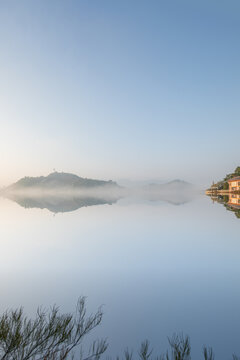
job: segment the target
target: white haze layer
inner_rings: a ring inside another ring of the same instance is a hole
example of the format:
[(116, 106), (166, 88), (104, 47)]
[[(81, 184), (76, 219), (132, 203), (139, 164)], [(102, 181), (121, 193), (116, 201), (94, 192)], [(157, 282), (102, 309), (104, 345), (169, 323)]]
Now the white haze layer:
[(140, 187), (131, 187), (133, 188), (108, 186), (108, 185), (96, 187), (75, 188), (69, 187), (45, 188), (41, 187), (37, 188), (9, 188), (4, 190), (1, 194), (5, 197), (13, 199), (15, 198), (36, 199), (58, 198), (67, 200), (71, 198), (83, 198), (103, 199), (107, 201), (116, 200), (127, 197), (129, 198), (148, 201), (166, 201), (176, 203), (180, 203), (187, 202), (193, 199), (196, 195), (200, 193), (199, 189), (191, 185), (189, 186), (184, 186), (177, 184), (170, 185), (166, 184), (164, 185), (152, 185)]

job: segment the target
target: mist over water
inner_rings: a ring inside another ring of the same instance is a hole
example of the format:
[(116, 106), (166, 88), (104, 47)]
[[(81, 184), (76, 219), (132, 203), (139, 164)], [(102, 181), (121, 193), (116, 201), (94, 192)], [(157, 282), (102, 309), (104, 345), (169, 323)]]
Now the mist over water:
[[(228, 359), (232, 352), (239, 352), (240, 291), (239, 284), (240, 269), (239, 262), (239, 219), (217, 203), (212, 204), (206, 196), (202, 195), (194, 188), (179, 192), (179, 188), (168, 190), (150, 185), (146, 187), (122, 188), (111, 193), (110, 189), (86, 189), (77, 192), (59, 188), (56, 192), (38, 190), (15, 193), (11, 201), (3, 197), (0, 200), (1, 223), (0, 230), (0, 278), (2, 293), (0, 311), (22, 304), (29, 315), (33, 314), (39, 304), (47, 307), (55, 303), (59, 305), (63, 311), (73, 311), (78, 295), (87, 295), (89, 312), (96, 310), (99, 305), (104, 304), (104, 317), (102, 326), (96, 330), (94, 337), (108, 337), (110, 345), (108, 355), (120, 354), (124, 347), (137, 348), (143, 339), (148, 338), (156, 351), (163, 352), (167, 347), (167, 336), (171, 336), (175, 331), (190, 334), (194, 359), (200, 359), (203, 343), (213, 346), (217, 359)], [(84, 199), (85, 203), (78, 203)]]
[(106, 185), (97, 187), (82, 187), (78, 189), (68, 186), (53, 188), (30, 187), (26, 188), (8, 188), (1, 193), (2, 196), (14, 201), (24, 207), (48, 208), (50, 211), (57, 212), (73, 211), (84, 206), (88, 206), (106, 204), (111, 204), (116, 202), (120, 199), (126, 198), (132, 201), (147, 201), (154, 202), (165, 201), (176, 205), (185, 203), (193, 200), (199, 193), (199, 189), (188, 183), (175, 183), (171, 183), (162, 185), (152, 184), (144, 186), (126, 187), (115, 187)]

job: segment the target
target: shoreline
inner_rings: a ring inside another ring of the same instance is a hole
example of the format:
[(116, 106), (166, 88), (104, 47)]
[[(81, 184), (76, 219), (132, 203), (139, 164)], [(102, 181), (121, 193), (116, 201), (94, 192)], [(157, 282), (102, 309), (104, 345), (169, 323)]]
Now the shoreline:
[(215, 195), (223, 195), (236, 194), (240, 194), (240, 191), (236, 190), (238, 191), (221, 190), (215, 190), (207, 189), (206, 191), (205, 189), (205, 194), (208, 195), (214, 194)]

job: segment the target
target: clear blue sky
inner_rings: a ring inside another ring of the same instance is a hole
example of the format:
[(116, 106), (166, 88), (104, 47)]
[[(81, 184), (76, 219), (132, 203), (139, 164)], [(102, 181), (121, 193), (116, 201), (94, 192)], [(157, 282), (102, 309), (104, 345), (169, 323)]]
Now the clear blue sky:
[(223, 176), (240, 164), (240, 97), (240, 4), (239, 0), (115, 0), (60, 0), (22, 1), (0, 0), (0, 7), (0, 163), (1, 169), (0, 186), (26, 175), (46, 174), (54, 170), (73, 172), (86, 177), (118, 179), (122, 178), (137, 179), (155, 178), (162, 179), (180, 178), (203, 184)]

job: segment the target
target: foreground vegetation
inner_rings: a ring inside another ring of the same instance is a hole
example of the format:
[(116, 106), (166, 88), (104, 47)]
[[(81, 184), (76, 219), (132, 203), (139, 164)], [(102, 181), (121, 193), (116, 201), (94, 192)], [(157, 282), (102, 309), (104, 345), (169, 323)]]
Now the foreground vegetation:
[[(101, 323), (103, 314), (101, 307), (94, 315), (86, 316), (86, 309), (85, 298), (79, 298), (75, 314), (60, 314), (58, 308), (54, 307), (48, 311), (38, 309), (35, 319), (28, 319), (24, 314), (22, 308), (12, 311), (5, 312), (0, 318), (0, 360), (61, 360), (70, 359), (93, 360), (99, 360), (107, 349), (108, 345), (106, 340), (93, 341), (90, 346), (88, 352), (84, 352), (83, 345), (83, 341), (89, 333)], [(164, 354), (156, 357), (156, 360), (191, 360), (191, 347), (189, 337), (181, 335), (174, 335), (169, 341), (170, 350)], [(148, 341), (143, 341), (137, 354), (140, 360), (153, 360), (152, 350)], [(214, 360), (214, 355), (212, 349), (203, 347), (203, 359), (208, 360)], [(124, 356), (124, 360), (134, 360), (134, 354), (125, 349)], [(237, 356), (233, 355), (233, 360), (240, 360)]]

